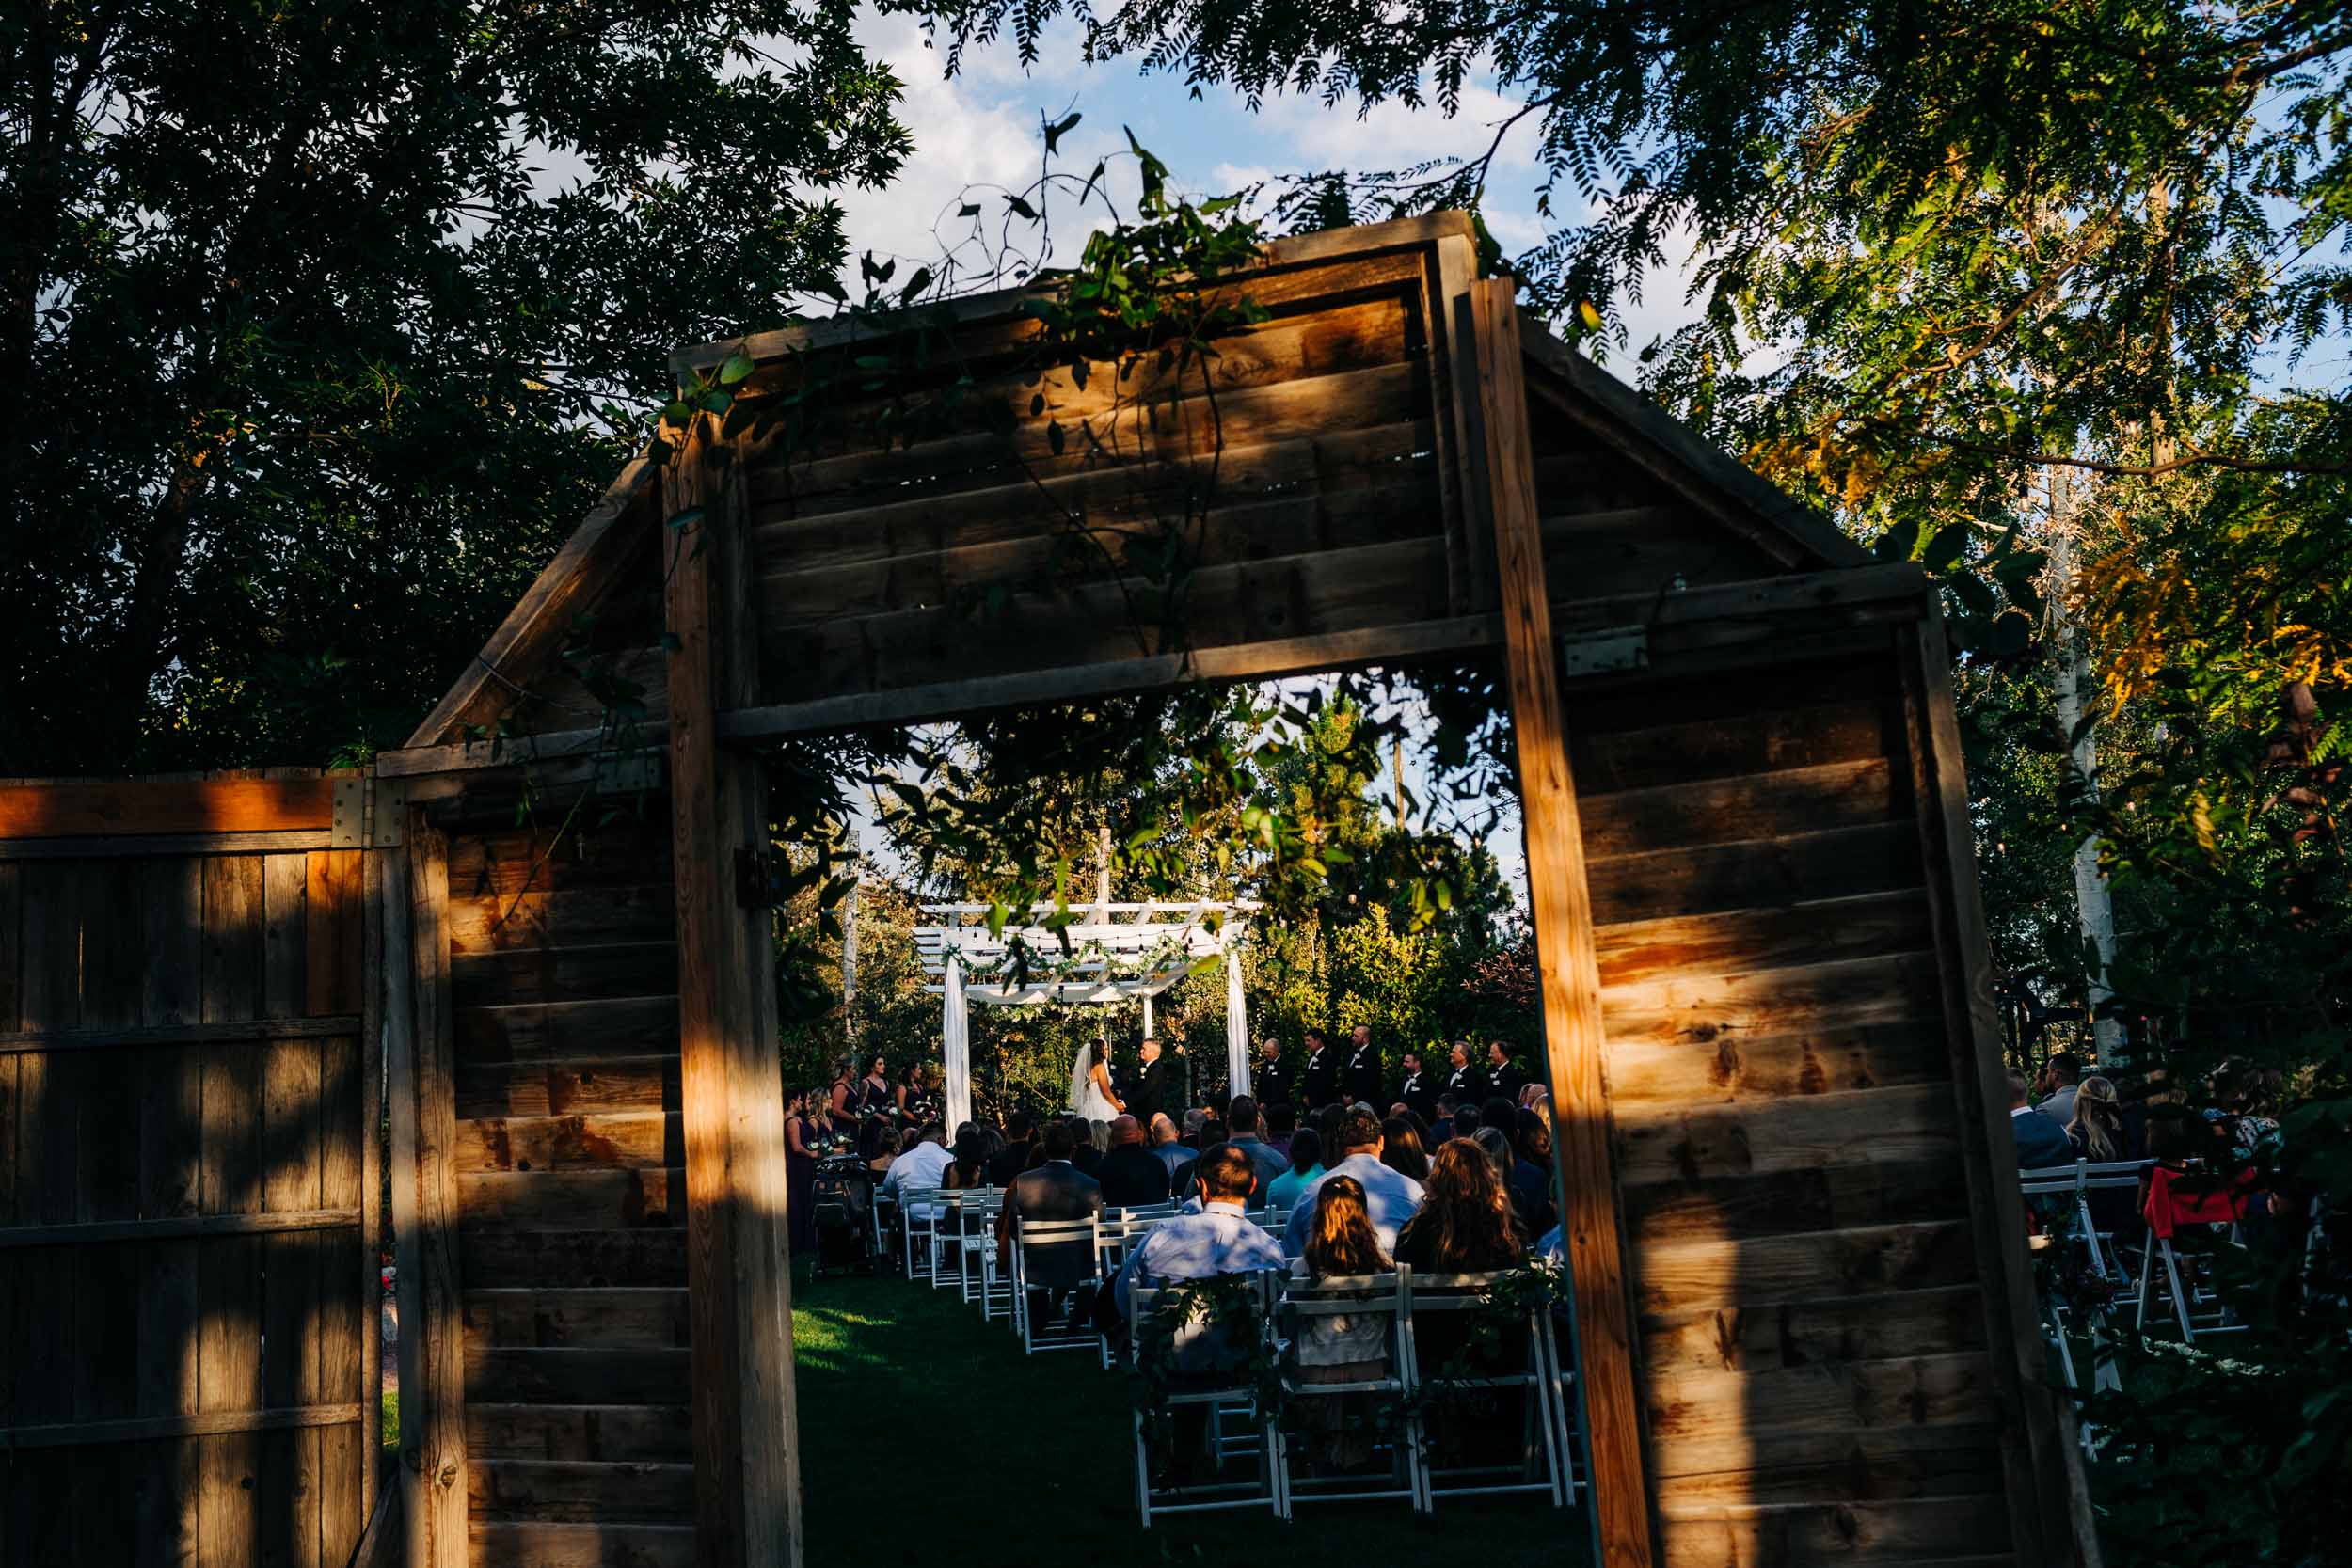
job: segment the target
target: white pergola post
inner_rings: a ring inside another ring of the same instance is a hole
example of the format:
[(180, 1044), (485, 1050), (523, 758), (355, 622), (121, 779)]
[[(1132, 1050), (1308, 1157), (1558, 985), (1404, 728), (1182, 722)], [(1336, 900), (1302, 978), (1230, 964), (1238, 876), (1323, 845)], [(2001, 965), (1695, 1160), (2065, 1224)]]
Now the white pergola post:
[(1239, 952), (1229, 942), (1224, 950), (1224, 964), (1227, 985), (1227, 1039), (1230, 1093), (1235, 1096), (1248, 1094), (1250, 1083), (1250, 1042)]
[(946, 1125), (951, 1139), (957, 1129), (971, 1118), (970, 1065), (968, 1032), (968, 1008), (963, 990), (961, 961), (951, 947), (946, 955), (944, 984), (943, 1053), (945, 1075)]
[(1153, 1037), (1154, 1028), (1153, 997), (1148, 992), (1142, 996), (1142, 1014), (1141, 1032), (1144, 1038)]

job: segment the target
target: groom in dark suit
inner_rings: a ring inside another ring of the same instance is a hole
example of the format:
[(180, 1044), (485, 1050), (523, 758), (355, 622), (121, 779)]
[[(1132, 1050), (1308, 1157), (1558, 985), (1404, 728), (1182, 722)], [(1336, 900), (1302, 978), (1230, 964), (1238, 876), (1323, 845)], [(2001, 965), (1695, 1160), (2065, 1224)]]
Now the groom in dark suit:
[(1135, 1085), (1126, 1101), (1126, 1112), (1136, 1117), (1140, 1126), (1149, 1127), (1153, 1115), (1168, 1113), (1180, 1097), (1172, 1078), (1174, 1064), (1163, 1056), (1158, 1039), (1147, 1037), (1141, 1044), (1142, 1066)]

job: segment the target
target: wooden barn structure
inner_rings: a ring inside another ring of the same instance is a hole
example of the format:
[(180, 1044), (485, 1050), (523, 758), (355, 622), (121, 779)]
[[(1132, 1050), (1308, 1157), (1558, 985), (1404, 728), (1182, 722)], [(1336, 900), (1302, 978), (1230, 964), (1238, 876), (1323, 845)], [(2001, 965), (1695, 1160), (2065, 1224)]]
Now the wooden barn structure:
[[(377, 759), (367, 821), (402, 1302), (402, 1530), (407, 1562), (437, 1568), (749, 1568), (799, 1562), (801, 1520), (761, 752), (785, 740), (1067, 700), (1371, 665), (1486, 665), (1507, 698), (1516, 736), (1598, 1550), (1607, 1568), (2095, 1564), (2069, 1418), (2047, 1384), (2028, 1272), (1941, 622), (1925, 577), (1865, 554), (1514, 311), (1509, 284), (1479, 281), (1470, 224), (1451, 214), (1277, 242), (1238, 285), (1267, 315), (1220, 337), (1213, 379), (1054, 372), (1039, 388), (1009, 368), (1037, 325), (1018, 293), (959, 301), (951, 333), (973, 417), (894, 444), (700, 433), (666, 464), (628, 466), (406, 747)], [(1115, 533), (1171, 506), (1197, 509), (1182, 648), (1123, 613), (1115, 551), (1072, 552), (1071, 518)], [(749, 354), (751, 407), (871, 348), (842, 323), (689, 351), (686, 371)], [(49, 1224), (25, 1204), (26, 1145), (0, 1146), (0, 1225)], [(619, 733), (611, 721), (615, 673), (648, 694)], [(0, 1402), (0, 1435), (56, 1419), (55, 1401), (27, 1416)], [(851, 376), (836, 426), (863, 429)]]

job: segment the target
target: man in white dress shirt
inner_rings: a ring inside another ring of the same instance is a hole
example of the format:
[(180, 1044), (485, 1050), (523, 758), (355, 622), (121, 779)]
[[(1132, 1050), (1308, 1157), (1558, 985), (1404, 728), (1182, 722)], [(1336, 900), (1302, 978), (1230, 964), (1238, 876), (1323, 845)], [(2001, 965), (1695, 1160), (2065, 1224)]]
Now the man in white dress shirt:
[(1283, 1250), (1290, 1258), (1301, 1257), (1313, 1225), (1319, 1189), (1334, 1175), (1354, 1177), (1366, 1190), (1368, 1214), (1383, 1249), (1393, 1256), (1399, 1230), (1420, 1207), (1424, 1194), (1422, 1184), (1381, 1163), (1384, 1142), (1380, 1120), (1369, 1112), (1350, 1112), (1341, 1122), (1335, 1137), (1342, 1158), (1330, 1164), (1323, 1176), (1301, 1190), (1285, 1229)]
[(934, 1122), (924, 1125), (920, 1131), (920, 1142), (893, 1160), (882, 1185), (881, 1192), (902, 1198), (904, 1191), (938, 1188), (942, 1175), (952, 1162), (952, 1155), (945, 1146), (946, 1131), (942, 1124)]

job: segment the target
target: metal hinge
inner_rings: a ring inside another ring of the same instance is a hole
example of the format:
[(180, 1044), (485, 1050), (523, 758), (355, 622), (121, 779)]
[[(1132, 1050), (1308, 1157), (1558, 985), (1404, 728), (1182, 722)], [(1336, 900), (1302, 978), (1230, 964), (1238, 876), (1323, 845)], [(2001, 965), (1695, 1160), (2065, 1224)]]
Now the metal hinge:
[(369, 804), (369, 847), (378, 848), (397, 847), (403, 844), (409, 788), (408, 782), (378, 779), (372, 782)]
[(329, 847), (341, 849), (360, 848), (367, 843), (367, 778), (358, 776), (332, 780)]
[(662, 755), (657, 752), (647, 750), (623, 753), (600, 755), (596, 762), (594, 787), (597, 794), (633, 794), (659, 790), (662, 783)]
[(1644, 668), (1648, 665), (1647, 628), (1642, 625), (1608, 628), (1563, 640), (1564, 677), (1570, 678), (1596, 673)]

